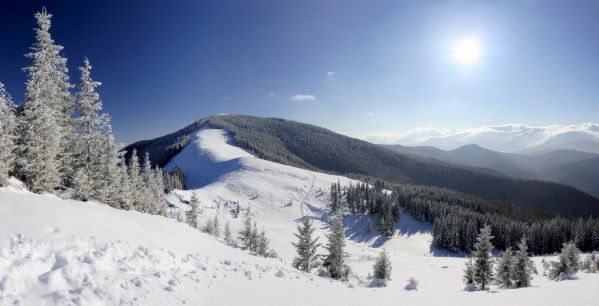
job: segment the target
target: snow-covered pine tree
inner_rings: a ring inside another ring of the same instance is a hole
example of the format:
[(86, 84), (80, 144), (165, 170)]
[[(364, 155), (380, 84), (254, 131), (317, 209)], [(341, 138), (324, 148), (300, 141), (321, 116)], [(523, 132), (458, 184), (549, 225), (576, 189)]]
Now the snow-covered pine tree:
[(487, 290), (493, 278), (493, 267), (491, 251), (493, 247), (490, 240), (494, 237), (491, 234), (491, 228), (487, 225), (480, 230), (480, 233), (475, 244), (474, 259), (474, 282), (480, 290)]
[(16, 113), (15, 115), (16, 108), (10, 96), (6, 91), (4, 85), (0, 82), (0, 186), (5, 184), (9, 176), (13, 171), (15, 155), (15, 144), (17, 128), (16, 123)]
[(530, 285), (531, 279), (531, 271), (529, 263), (531, 262), (528, 255), (528, 251), (526, 238), (522, 236), (522, 238), (518, 245), (518, 249), (515, 253), (513, 265), (513, 275), (514, 285), (517, 287), (525, 287)]
[(107, 119), (107, 125), (105, 130), (102, 135), (102, 140), (99, 154), (100, 156), (100, 165), (101, 177), (98, 188), (95, 193), (95, 197), (100, 201), (109, 205), (115, 208), (122, 208), (123, 204), (126, 200), (121, 193), (121, 190), (126, 187), (121, 186), (123, 172), (122, 174), (120, 167), (121, 160), (117, 145), (114, 140), (111, 127)]
[(573, 242), (568, 242), (563, 244), (563, 246), (557, 262), (551, 262), (551, 266), (550, 268), (548, 277), (551, 279), (558, 279), (562, 273), (572, 276), (578, 271), (579, 267), (579, 262), (580, 252)]
[(44, 9), (34, 15), (37, 21), (36, 36), (36, 41), (27, 57), (32, 59), (32, 65), (24, 69), (28, 76), (22, 115), (19, 119), (20, 138), (18, 152), (18, 169), (19, 175), (32, 192), (51, 192), (61, 184), (62, 163), (58, 156), (62, 154), (62, 145), (64, 134), (64, 121), (60, 112), (70, 85), (64, 83), (68, 78), (66, 68), (66, 59), (59, 55), (63, 47), (55, 44), (49, 32), (51, 25), (51, 15)]
[(186, 223), (190, 226), (197, 229), (198, 228), (197, 217), (197, 213), (199, 201), (195, 193), (192, 193), (192, 195), (190, 201), (190, 210), (186, 211), (185, 216), (186, 214)]
[(335, 183), (332, 183), (331, 187), (330, 188), (330, 196), (331, 210), (334, 214), (336, 212), (340, 205), (339, 200), (338, 189)]
[(224, 237), (225, 241), (229, 243), (233, 243), (231, 230), (230, 228), (230, 224), (228, 220), (227, 221), (225, 225), (224, 232)]
[(239, 239), (243, 248), (253, 251), (256, 242), (255, 241), (255, 237), (253, 232), (252, 224), (251, 211), (249, 207), (248, 207), (245, 218), (243, 222), (244, 226), (242, 230), (240, 231), (239, 235)]
[(265, 230), (263, 229), (257, 237), (256, 253), (261, 256), (266, 257), (268, 256), (269, 244), (270, 242), (266, 236)]
[(346, 254), (344, 250), (345, 244), (344, 228), (343, 227), (340, 216), (336, 216), (332, 218), (331, 231), (328, 235), (328, 243), (326, 247), (328, 252), (323, 264), (329, 273), (331, 278), (336, 279), (346, 280), (348, 276), (349, 270), (345, 263)]
[(217, 213), (216, 213), (212, 222), (213, 230), (213, 235), (217, 237), (220, 237), (220, 224)]
[[(76, 98), (76, 112), (78, 116), (74, 121), (75, 126), (78, 133), (76, 138), (77, 144), (74, 151), (76, 175), (74, 183), (75, 193), (75, 197), (85, 201), (94, 195), (100, 201), (105, 200), (105, 196), (102, 192), (105, 187), (106, 181), (105, 164), (107, 161), (104, 157), (105, 137), (102, 136), (109, 124), (107, 115), (101, 114), (102, 108), (102, 103), (96, 89), (101, 83), (93, 80), (91, 77), (91, 71), (92, 67), (88, 58), (85, 58), (83, 67), (79, 67), (81, 74), (81, 82)], [(65, 159), (71, 153), (66, 152)], [(66, 161), (64, 165), (69, 165)]]
[(209, 217), (208, 217), (204, 226), (203, 230), (210, 235), (214, 235), (214, 228), (213, 219)]
[(466, 261), (464, 272), (463, 280), (466, 285), (469, 286), (474, 285), (474, 265), (472, 257), (469, 257), (468, 261)]
[(129, 210), (133, 208), (134, 199), (133, 194), (132, 188), (132, 183), (129, 176), (128, 168), (125, 161), (124, 152), (119, 152), (118, 176), (120, 183), (117, 189), (117, 193), (116, 197), (118, 200), (121, 209)]
[(318, 242), (318, 237), (313, 238), (314, 229), (312, 221), (305, 217), (302, 224), (297, 226), (298, 233), (294, 234), (297, 238), (299, 242), (291, 244), (296, 248), (298, 256), (294, 258), (293, 265), (295, 268), (306, 272), (309, 272), (317, 259), (317, 250), (320, 245)]
[(497, 265), (496, 270), (495, 277), (498, 285), (503, 288), (510, 288), (512, 285), (513, 271), (513, 267), (514, 261), (513, 252), (509, 246), (505, 251), (503, 251)]
[(144, 206), (144, 211), (153, 214), (157, 214), (158, 206), (154, 197), (154, 191), (152, 190), (153, 172), (151, 165), (151, 161), (149, 156), (149, 152), (146, 152), (142, 163), (141, 174), (143, 189), (142, 195)]
[(144, 211), (145, 205), (143, 202), (144, 198), (145, 187), (141, 176), (139, 160), (136, 149), (134, 149), (131, 154), (129, 161), (128, 170), (128, 174), (130, 185), (130, 198), (132, 199), (132, 203), (131, 207), (135, 210), (142, 212)]
[(250, 246), (250, 251), (256, 252), (258, 248), (259, 242), (260, 244), (259, 237), (259, 236), (257, 224), (254, 220), (251, 232), (251, 240), (252, 242)]
[(375, 261), (373, 268), (373, 278), (379, 282), (385, 283), (386, 281), (391, 279), (391, 275), (392, 267), (391, 262), (387, 253), (385, 249), (384, 248)]

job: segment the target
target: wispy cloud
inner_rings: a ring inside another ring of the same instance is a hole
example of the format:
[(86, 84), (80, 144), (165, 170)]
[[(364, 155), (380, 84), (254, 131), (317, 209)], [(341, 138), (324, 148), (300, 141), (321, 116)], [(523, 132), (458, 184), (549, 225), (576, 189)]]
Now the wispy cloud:
[(233, 98), (229, 96), (227, 96), (223, 98), (223, 100), (228, 101), (232, 100)]
[(267, 98), (270, 99), (274, 97), (275, 97), (276, 94), (274, 92), (270, 92), (269, 94), (268, 92)]
[(337, 74), (336, 71), (328, 71), (327, 73), (327, 77), (330, 79), (334, 78), (336, 75)]
[(316, 97), (312, 95), (306, 94), (297, 94), (289, 98), (292, 101), (296, 102), (300, 102), (315, 101), (316, 99)]

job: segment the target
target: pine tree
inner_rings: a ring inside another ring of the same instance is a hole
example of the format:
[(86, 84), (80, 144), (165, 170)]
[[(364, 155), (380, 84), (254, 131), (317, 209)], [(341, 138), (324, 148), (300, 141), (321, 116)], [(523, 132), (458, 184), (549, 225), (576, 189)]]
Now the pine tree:
[(132, 182), (131, 182), (127, 166), (125, 161), (124, 152), (120, 152), (119, 155), (118, 173), (117, 175), (120, 182), (119, 186), (117, 188), (117, 192), (116, 197), (119, 203), (121, 209), (129, 210), (133, 208), (134, 199)]
[(219, 215), (215, 215), (215, 216), (212, 223), (213, 225), (213, 235), (217, 237), (220, 237), (220, 226), (218, 216)]
[(313, 238), (313, 234), (316, 228), (313, 228), (313, 224), (308, 218), (304, 218), (302, 224), (297, 226), (298, 233), (294, 234), (297, 238), (299, 242), (291, 244), (296, 248), (298, 255), (294, 259), (293, 266), (298, 269), (309, 273), (313, 265), (317, 259), (317, 250), (320, 245), (318, 242), (319, 237)]
[(16, 116), (15, 112), (16, 108), (9, 94), (5, 90), (4, 85), (0, 82), (0, 186), (4, 185), (13, 170), (15, 157), (14, 150), (15, 152), (15, 144), (17, 128), (16, 125)]
[(339, 207), (340, 206), (338, 193), (338, 189), (335, 183), (333, 183), (330, 188), (330, 194), (331, 210), (334, 214), (336, 212)]
[(257, 237), (256, 249), (256, 253), (261, 256), (266, 257), (268, 257), (269, 253), (269, 244), (270, 242), (266, 236), (265, 230), (263, 229)]
[(145, 206), (144, 200), (145, 188), (141, 174), (139, 161), (136, 148), (134, 149), (131, 154), (129, 161), (128, 169), (128, 173), (131, 191), (130, 196), (132, 200), (132, 208), (137, 211), (144, 212)]
[(191, 199), (190, 202), (190, 210), (189, 210), (185, 213), (186, 215), (186, 223), (193, 228), (198, 228), (197, 217), (197, 213), (199, 201), (195, 193), (192, 193)]
[(527, 242), (525, 237), (523, 237), (518, 245), (518, 249), (515, 254), (513, 269), (513, 277), (514, 283), (516, 287), (523, 287), (530, 286), (531, 280), (531, 271), (529, 263), (531, 262), (528, 256)]
[(224, 238), (226, 242), (231, 243), (233, 242), (232, 237), (231, 231), (230, 228), (230, 224), (228, 220), (227, 221), (225, 225), (224, 234)]
[(491, 251), (493, 247), (490, 240), (494, 237), (491, 234), (491, 230), (489, 226), (485, 226), (480, 232), (475, 245), (474, 258), (474, 281), (480, 290), (487, 290), (492, 279), (493, 279), (492, 262), (492, 258)]
[(390, 280), (391, 276), (391, 271), (392, 269), (391, 262), (385, 249), (383, 249), (379, 256), (376, 260), (373, 266), (373, 279), (377, 280), (385, 282), (385, 281)]
[(24, 69), (28, 76), (22, 115), (19, 121), (20, 138), (18, 152), (18, 171), (20, 176), (32, 192), (51, 192), (61, 184), (64, 168), (62, 152), (63, 137), (66, 137), (64, 117), (72, 113), (63, 109), (69, 96), (68, 91), (70, 87), (66, 67), (66, 59), (61, 56), (62, 46), (55, 44), (49, 32), (51, 25), (51, 15), (44, 9), (34, 15), (37, 21), (36, 36), (36, 41), (27, 57), (32, 59), (32, 65)]
[(345, 242), (344, 229), (339, 215), (332, 218), (331, 233), (327, 236), (328, 240), (327, 249), (328, 253), (323, 264), (323, 265), (328, 271), (331, 278), (346, 280), (349, 272), (345, 264), (346, 253), (344, 252)]
[(243, 220), (244, 225), (243, 229), (240, 231), (239, 235), (239, 239), (243, 248), (253, 251), (254, 250), (255, 242), (256, 244), (255, 239), (254, 232), (252, 226), (252, 221), (250, 208), (248, 207), (246, 215), (244, 221)]
[(580, 252), (573, 242), (568, 242), (563, 244), (562, 250), (558, 258), (558, 262), (551, 262), (551, 267), (549, 273), (549, 279), (558, 279), (562, 273), (569, 275), (574, 275), (578, 271), (579, 267), (579, 260)]
[(463, 280), (466, 285), (473, 285), (475, 277), (474, 276), (474, 265), (472, 257), (469, 257), (468, 261), (466, 263), (466, 267), (465, 265)]
[(499, 286), (503, 288), (508, 288), (512, 286), (513, 268), (514, 260), (512, 251), (509, 247), (504, 251), (499, 259), (496, 269), (496, 280)]
[(204, 226), (204, 231), (210, 235), (214, 235), (214, 228), (213, 219), (209, 217), (209, 219), (208, 217)]

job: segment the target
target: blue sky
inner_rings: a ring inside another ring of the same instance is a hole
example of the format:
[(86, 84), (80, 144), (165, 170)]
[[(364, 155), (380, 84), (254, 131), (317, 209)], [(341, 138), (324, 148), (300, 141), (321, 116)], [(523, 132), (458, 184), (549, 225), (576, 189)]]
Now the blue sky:
[[(30, 63), (23, 55), (33, 42), (34, 12), (44, 5), (54, 14), (52, 33), (55, 40), (64, 46), (74, 82), (79, 80), (75, 69), (87, 54), (94, 66), (93, 77), (103, 83), (100, 91), (107, 110), (112, 115), (114, 130), (119, 141), (127, 143), (168, 133), (200, 117), (217, 113), (236, 113), (287, 118), (319, 125), (348, 135), (361, 136), (370, 133), (395, 133), (419, 127), (460, 128), (509, 123), (539, 125), (596, 122), (599, 112), (599, 1), (322, 1), (185, 1), (1, 1), (0, 6), (0, 79), (19, 103), (23, 98), (25, 76), (21, 69)], [(483, 50), (480, 60), (471, 66), (462, 65), (452, 57), (455, 43), (464, 37), (475, 37)]]

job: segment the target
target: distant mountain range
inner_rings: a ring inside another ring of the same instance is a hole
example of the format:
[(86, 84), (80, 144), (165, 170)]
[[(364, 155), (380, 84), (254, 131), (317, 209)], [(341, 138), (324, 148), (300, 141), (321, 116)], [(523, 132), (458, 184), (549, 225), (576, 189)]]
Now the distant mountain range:
[(420, 128), (401, 134), (370, 134), (364, 139), (370, 142), (380, 144), (399, 144), (407, 146), (432, 146), (447, 150), (452, 150), (465, 145), (476, 144), (494, 151), (527, 154), (539, 154), (559, 150), (574, 150), (599, 154), (599, 124), (591, 123), (576, 125), (557, 125), (538, 127), (514, 124), (508, 125), (488, 126), (466, 129), (448, 129)]
[(307, 169), (367, 179), (377, 178), (392, 183), (407, 183), (442, 187), (474, 195), (492, 201), (507, 202), (528, 207), (575, 216), (599, 215), (599, 199), (566, 185), (535, 180), (516, 179), (503, 176), (495, 170), (485, 169), (453, 164), (436, 159), (402, 153), (361, 140), (352, 138), (312, 125), (281, 119), (234, 115), (220, 115), (201, 119), (187, 127), (165, 136), (151, 140), (142, 141), (129, 145), (126, 149), (129, 153), (134, 149), (141, 153), (149, 152), (151, 159), (159, 165), (164, 165), (189, 143), (189, 134), (205, 125), (228, 131), (232, 137), (233, 144), (263, 159)]
[(543, 180), (556, 182), (573, 186), (599, 198), (599, 154), (570, 150), (558, 150), (532, 155), (505, 153), (489, 150), (473, 144), (462, 146), (453, 150), (443, 150), (430, 146), (411, 147), (399, 145), (384, 145), (398, 152), (424, 157), (432, 158), (449, 163), (477, 168), (487, 168), (511, 177), (518, 178)]

